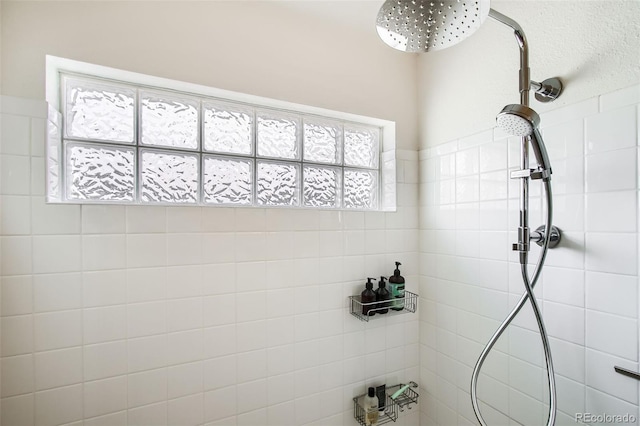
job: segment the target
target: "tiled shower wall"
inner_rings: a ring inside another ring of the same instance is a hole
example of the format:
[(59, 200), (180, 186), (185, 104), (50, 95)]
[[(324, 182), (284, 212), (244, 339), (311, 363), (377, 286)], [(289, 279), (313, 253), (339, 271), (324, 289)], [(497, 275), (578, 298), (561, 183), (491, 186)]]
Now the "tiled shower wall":
[[(366, 276), (392, 275), (394, 260), (401, 260), (409, 291), (418, 291), (418, 157), (415, 151), (397, 151), (398, 211), (394, 213), (272, 209), (75, 205), (47, 205), (44, 201), (44, 143), (45, 103), (3, 96), (2, 100), (1, 191), (2, 342), (1, 425), (6, 426), (31, 425), (264, 425), (354, 425), (352, 396), (364, 393), (368, 384), (393, 384), (419, 379), (418, 315), (401, 315), (362, 323), (347, 313), (347, 296), (361, 293)], [(416, 425), (419, 418), (419, 408), (402, 414), (399, 425)]]
[[(638, 419), (638, 382), (613, 372), (614, 364), (638, 370), (638, 175), (637, 170), (639, 85), (540, 115), (541, 128), (553, 167), (554, 222), (563, 232), (561, 247), (550, 250), (542, 277), (535, 290), (549, 332), (557, 376), (558, 425), (574, 425), (576, 413), (631, 415)], [(519, 182), (508, 179), (509, 171), (519, 168), (519, 141), (493, 129), (420, 151), (421, 306), (420, 329), (422, 405), (422, 425), (476, 425), (470, 401), (470, 377), (477, 358), (486, 342), (523, 291), (517, 256), (509, 246), (517, 240)], [(541, 345), (531, 309), (527, 306), (502, 338), (484, 366), (479, 387), (483, 413), (489, 424), (545, 425), (548, 393)], [(530, 225), (533, 229), (542, 224), (541, 184), (533, 181)], [(529, 260), (534, 263), (539, 252), (536, 245)]]

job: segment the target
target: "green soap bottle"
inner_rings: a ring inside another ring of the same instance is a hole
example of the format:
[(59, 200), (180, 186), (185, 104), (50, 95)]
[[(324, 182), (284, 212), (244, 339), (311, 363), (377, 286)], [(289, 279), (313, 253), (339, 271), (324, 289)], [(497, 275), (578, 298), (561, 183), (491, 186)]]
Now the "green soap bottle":
[(393, 275), (389, 277), (389, 290), (391, 294), (391, 309), (398, 311), (404, 310), (405, 284), (405, 279), (400, 274), (399, 267), (402, 263), (395, 261), (396, 268)]

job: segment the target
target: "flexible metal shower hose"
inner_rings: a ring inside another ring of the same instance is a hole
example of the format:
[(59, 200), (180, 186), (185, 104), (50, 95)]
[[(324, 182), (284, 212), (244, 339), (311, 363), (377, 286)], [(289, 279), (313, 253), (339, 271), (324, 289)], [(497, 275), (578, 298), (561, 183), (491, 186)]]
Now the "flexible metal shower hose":
[(549, 390), (549, 410), (547, 426), (553, 426), (555, 423), (557, 399), (553, 365), (548, 337), (545, 327), (533, 290), (541, 272), (546, 256), (551, 233), (553, 207), (550, 181), (544, 181), (544, 187), (547, 204), (547, 211), (545, 223), (545, 237), (540, 255), (531, 280), (529, 280), (526, 261), (521, 263), (521, 272), (526, 292), (522, 296), (517, 304), (497, 329), (483, 350), (473, 370), (471, 384), (471, 398), (474, 412), (481, 426), (487, 426), (481, 414), (478, 402), (477, 389), (477, 384), (480, 371), (484, 362), (497, 341), (528, 300), (530, 301), (537, 323), (543, 345), (546, 365)]

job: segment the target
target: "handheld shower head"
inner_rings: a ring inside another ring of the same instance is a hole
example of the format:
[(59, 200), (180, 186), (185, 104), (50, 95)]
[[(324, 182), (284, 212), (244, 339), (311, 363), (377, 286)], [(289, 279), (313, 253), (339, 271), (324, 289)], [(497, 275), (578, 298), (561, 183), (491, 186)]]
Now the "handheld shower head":
[(386, 0), (377, 15), (377, 30), (380, 37), (386, 44), (398, 50), (409, 52), (425, 52), (439, 50), (455, 45), (473, 34), (484, 22), (489, 14), (489, 0)]
[(505, 106), (496, 118), (497, 126), (510, 135), (529, 138), (535, 156), (540, 168), (545, 172), (542, 179), (550, 180), (551, 169), (545, 145), (541, 136), (538, 130), (540, 119), (538, 115), (534, 110), (523, 105), (514, 104)]

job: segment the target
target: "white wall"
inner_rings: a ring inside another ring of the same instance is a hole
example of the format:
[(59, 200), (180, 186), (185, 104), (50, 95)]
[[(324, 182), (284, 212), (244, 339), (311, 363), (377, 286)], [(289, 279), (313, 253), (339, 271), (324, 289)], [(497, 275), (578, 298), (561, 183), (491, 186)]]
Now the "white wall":
[[(359, 24), (373, 21), (378, 7), (367, 2), (312, 2), (306, 5), (275, 2), (2, 2), (2, 143), (0, 147), (1, 186), (2, 350), (1, 422), (3, 426), (68, 424), (101, 425), (221, 425), (354, 424), (352, 397), (365, 392), (367, 385), (418, 379), (418, 316), (410, 315), (361, 323), (347, 313), (347, 296), (361, 292), (365, 276), (391, 275), (394, 259), (402, 262), (409, 289), (417, 290), (418, 191), (415, 58), (392, 51), (378, 41), (373, 30), (369, 36), (345, 22), (325, 20), (338, 7)], [(304, 210), (48, 205), (44, 204), (44, 58), (47, 54), (288, 101), (397, 121), (398, 207), (397, 213), (326, 212)], [(418, 409), (404, 413), (398, 424), (418, 424)]]
[[(635, 86), (542, 114), (542, 131), (552, 162), (555, 215), (553, 223), (563, 231), (561, 246), (550, 250), (541, 279), (535, 291), (541, 305), (551, 343), (556, 371), (558, 403), (558, 425), (575, 424), (574, 413), (634, 415), (638, 425), (638, 381), (613, 372), (615, 364), (638, 371), (638, 176), (637, 172), (640, 86)], [(469, 393), (471, 371), (484, 345), (523, 292), (517, 254), (509, 250), (510, 243), (517, 241), (519, 183), (508, 180), (508, 172), (518, 168), (520, 142), (498, 131), (490, 129), (421, 151), (421, 384), (424, 388), (422, 425), (475, 424)], [(480, 375), (479, 395), (488, 424), (546, 424), (546, 388), (544, 364), (537, 328), (530, 308), (526, 308), (499, 342)], [(530, 227), (541, 225), (543, 206), (539, 182), (532, 183)], [(533, 246), (531, 264), (537, 260), (538, 246)]]
[[(375, 34), (374, 24), (378, 6), (375, 2), (347, 1), (332, 2), (312, 1), (303, 6), (290, 2), (213, 1), (208, 2), (21, 2), (3, 1), (2, 76), (2, 94), (44, 100), (44, 58), (46, 54), (219, 88), (396, 121), (398, 148), (417, 149), (417, 97), (415, 93), (416, 57), (388, 49)], [(350, 19), (345, 22), (326, 19), (327, 14), (333, 15), (336, 11)], [(370, 31), (362, 31), (363, 23), (368, 23)]]
[[(635, 84), (640, 80), (640, 3), (636, 0), (620, 1), (520, 1), (492, 1), (493, 8), (517, 21), (523, 28), (529, 41), (531, 78), (538, 81), (557, 76), (564, 81), (566, 89), (561, 98), (551, 104), (540, 104), (532, 98), (531, 106), (539, 113), (574, 103)], [(470, 38), (450, 49), (419, 55), (419, 105), (420, 147), (426, 148), (494, 126), (496, 114), (507, 104), (519, 103), (518, 82), (519, 52), (512, 29), (489, 18), (482, 27)]]

